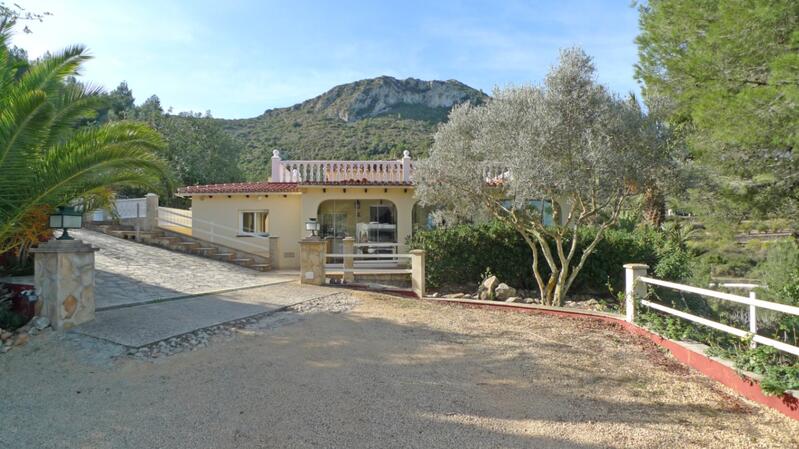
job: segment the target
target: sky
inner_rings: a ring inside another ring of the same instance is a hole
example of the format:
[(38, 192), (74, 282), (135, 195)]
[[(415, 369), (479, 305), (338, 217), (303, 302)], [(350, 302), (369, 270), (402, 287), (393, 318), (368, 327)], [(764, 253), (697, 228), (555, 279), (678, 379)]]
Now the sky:
[(498, 86), (539, 83), (557, 60), (559, 49), (578, 45), (595, 58), (599, 81), (620, 94), (641, 91), (632, 74), (637, 55), (634, 39), (638, 32), (637, 13), (628, 0), (476, 1), (427, 0), (367, 1), (225, 1), (14, 0), (31, 12), (50, 12), (41, 23), (29, 23), (32, 34), (17, 32), (11, 42), (27, 51), (31, 59), (76, 43), (87, 46), (94, 58), (85, 65), (81, 79), (112, 89), (125, 80), (139, 103), (156, 93), (164, 106), (176, 111), (210, 111), (217, 118), (251, 118), (270, 108), (287, 107), (320, 94), (337, 85), (380, 75), (428, 80), (456, 79), (488, 93)]

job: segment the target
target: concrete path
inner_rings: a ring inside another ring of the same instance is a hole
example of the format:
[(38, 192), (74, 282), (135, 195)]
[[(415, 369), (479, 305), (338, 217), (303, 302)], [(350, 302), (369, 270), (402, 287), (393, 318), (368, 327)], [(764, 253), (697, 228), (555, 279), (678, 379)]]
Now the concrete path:
[(292, 305), (333, 294), (341, 290), (327, 287), (300, 286), (296, 281), (262, 287), (242, 289), (225, 293), (208, 295), (170, 301), (102, 311), (97, 312), (95, 321), (76, 327), (75, 332), (130, 347), (140, 347), (190, 332), (227, 322), (282, 309)]
[(101, 249), (96, 254), (96, 304), (98, 310), (146, 303), (160, 300), (221, 291), (237, 288), (273, 284), (297, 279), (297, 273), (284, 271), (260, 272), (232, 264), (146, 245), (87, 230), (77, 230), (71, 233), (75, 237)]

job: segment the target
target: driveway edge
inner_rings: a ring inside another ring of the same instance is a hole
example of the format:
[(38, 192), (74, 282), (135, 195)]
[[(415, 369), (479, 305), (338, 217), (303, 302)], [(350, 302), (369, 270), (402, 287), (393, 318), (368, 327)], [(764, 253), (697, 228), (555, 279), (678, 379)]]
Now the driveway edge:
[(799, 392), (789, 391), (779, 396), (766, 396), (760, 388), (761, 375), (737, 370), (730, 361), (705, 355), (703, 351), (707, 346), (671, 340), (633, 323), (628, 323), (622, 315), (600, 312), (578, 310), (530, 304), (506, 303), (499, 303), (492, 301), (470, 300), (425, 297), (423, 300), (434, 302), (453, 304), (468, 307), (500, 310), (508, 312), (551, 315), (563, 317), (592, 319), (616, 325), (635, 335), (641, 336), (666, 349), (680, 362), (700, 372), (706, 376), (732, 389), (745, 398), (775, 410), (791, 418), (799, 421)]

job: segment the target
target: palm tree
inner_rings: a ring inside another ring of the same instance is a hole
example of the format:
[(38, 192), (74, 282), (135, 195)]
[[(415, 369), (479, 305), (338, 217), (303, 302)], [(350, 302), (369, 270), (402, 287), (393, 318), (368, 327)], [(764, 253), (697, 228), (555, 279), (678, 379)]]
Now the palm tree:
[(95, 126), (80, 126), (96, 115), (97, 108), (103, 104), (99, 89), (68, 81), (69, 77), (77, 75), (81, 66), (89, 57), (84, 47), (74, 46), (30, 64), (23, 71), (8, 47), (11, 23), (0, 22), (0, 254), (13, 248), (12, 237), (19, 232), (26, 216), (43, 206), (66, 205), (80, 198), (107, 198), (108, 190), (123, 186), (150, 188), (161, 185), (167, 177), (164, 163), (154, 155), (153, 151), (163, 146), (163, 140), (155, 131), (143, 124), (123, 121)]

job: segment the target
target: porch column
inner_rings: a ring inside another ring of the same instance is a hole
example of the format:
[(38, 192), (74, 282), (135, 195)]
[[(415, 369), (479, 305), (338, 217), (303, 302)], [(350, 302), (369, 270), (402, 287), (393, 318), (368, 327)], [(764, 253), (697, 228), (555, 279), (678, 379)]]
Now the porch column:
[[(354, 273), (351, 271), (354, 267), (354, 257), (350, 256), (345, 256), (343, 259), (343, 281), (349, 283), (354, 281)], [(355, 239), (352, 237), (345, 237), (342, 244), (343, 248), (343, 253), (346, 255), (354, 254), (354, 245)]]
[(312, 236), (300, 241), (300, 280), (301, 284), (321, 285), (325, 285), (326, 242), (317, 236)]

